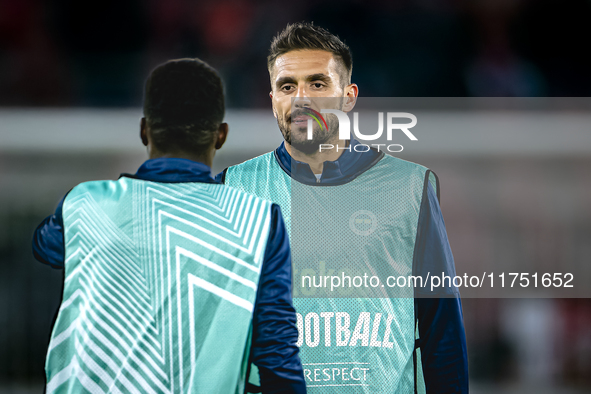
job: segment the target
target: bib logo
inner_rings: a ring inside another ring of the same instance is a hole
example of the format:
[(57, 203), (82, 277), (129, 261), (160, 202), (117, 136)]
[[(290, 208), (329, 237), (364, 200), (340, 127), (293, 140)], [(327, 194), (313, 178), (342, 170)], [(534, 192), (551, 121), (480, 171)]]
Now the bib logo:
[(377, 219), (376, 215), (369, 211), (365, 210), (361, 210), (352, 214), (349, 220), (349, 227), (355, 234), (363, 236), (369, 236), (376, 230), (377, 226)]
[[(313, 120), (322, 128), (323, 126), (328, 129), (327, 124), (324, 118), (321, 114), (333, 114), (337, 117), (339, 125), (339, 140), (351, 140), (351, 129), (350, 120), (346, 112), (334, 109), (322, 109), (318, 112), (310, 108), (304, 108), (304, 112), (313, 119), (307, 119), (307, 140), (313, 140)], [(386, 136), (388, 141), (392, 141), (393, 130), (401, 130), (410, 140), (415, 141), (419, 140), (408, 130), (417, 125), (417, 120), (416, 116), (410, 113), (402, 112), (387, 112), (385, 118), (387, 119)], [(378, 129), (376, 133), (372, 134), (362, 134), (359, 129), (359, 116), (357, 112), (353, 112), (353, 133), (359, 140), (368, 141), (373, 141), (378, 139), (382, 136), (384, 129), (384, 112), (378, 112)], [(381, 147), (385, 146), (389, 152), (402, 152), (403, 146), (399, 144), (371, 144), (371, 146), (376, 147), (379, 152)], [(370, 150), (370, 145), (364, 144), (358, 144), (353, 149), (358, 152), (366, 152)], [(331, 144), (319, 144), (319, 151), (336, 148)], [(410, 120), (410, 123), (392, 123), (395, 118), (405, 118)], [(351, 149), (351, 147), (340, 147), (336, 146), (337, 151), (342, 150)]]

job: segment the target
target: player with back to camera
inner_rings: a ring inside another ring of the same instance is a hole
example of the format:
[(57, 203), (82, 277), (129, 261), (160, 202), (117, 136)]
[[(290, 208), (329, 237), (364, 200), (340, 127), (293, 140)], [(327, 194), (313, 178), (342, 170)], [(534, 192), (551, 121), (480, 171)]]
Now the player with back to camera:
[(46, 360), (46, 391), (64, 393), (244, 393), (251, 361), (259, 368), (263, 393), (306, 393), (301, 364), (298, 356), (296, 318), (291, 299), (291, 264), (289, 243), (280, 208), (275, 204), (216, 182), (210, 170), (215, 151), (224, 145), (228, 131), (224, 118), (224, 98), (221, 79), (214, 69), (197, 58), (168, 61), (154, 70), (147, 80), (140, 138), (150, 156), (134, 175), (124, 174), (116, 181), (95, 181), (78, 184), (61, 200), (55, 213), (44, 220), (34, 233), (33, 252), (39, 261), (64, 271), (63, 297), (53, 328)]
[[(403, 276), (447, 273), (455, 275), (454, 263), (438, 201), (438, 182), (434, 174), (425, 167), (386, 155), (375, 149), (355, 149), (360, 142), (340, 140), (335, 116), (325, 115), (328, 128), (313, 121), (313, 139), (307, 139), (307, 124), (313, 113), (320, 113), (324, 98), (335, 98), (340, 110), (349, 112), (358, 94), (358, 86), (351, 83), (352, 59), (349, 48), (333, 34), (310, 23), (290, 24), (273, 39), (268, 58), (268, 70), (270, 75), (272, 110), (285, 141), (276, 150), (227, 169), (217, 176), (226, 184), (278, 203), (281, 207), (290, 235), (295, 272), (343, 274), (359, 268)], [(320, 296), (320, 289), (305, 288), (303, 274), (294, 274), (294, 304), (298, 317), (300, 354), (309, 391), (321, 393), (468, 393), (468, 378), (465, 336), (459, 294), (452, 290), (446, 298), (422, 296), (418, 288), (394, 297), (340, 297)], [(319, 149), (319, 144), (330, 144), (341, 149)]]

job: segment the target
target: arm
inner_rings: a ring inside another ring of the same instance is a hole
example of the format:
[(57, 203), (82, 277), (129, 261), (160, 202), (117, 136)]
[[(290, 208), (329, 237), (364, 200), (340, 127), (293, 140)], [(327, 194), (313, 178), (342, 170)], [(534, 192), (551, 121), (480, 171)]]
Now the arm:
[[(447, 289), (447, 298), (434, 298), (434, 295), (415, 298), (415, 305), (418, 322), (419, 336), (418, 345), (421, 351), (421, 359), (424, 379), (427, 393), (468, 393), (468, 375), (467, 352), (460, 297), (454, 289)], [(443, 272), (447, 275), (455, 276), (455, 270), (453, 258), (447, 237), (445, 226), (437, 197), (431, 185), (427, 184), (426, 191), (421, 206), (417, 244), (414, 257), (416, 266), (424, 278), (429, 271), (433, 275)]]
[(59, 202), (54, 214), (44, 219), (34, 232), (32, 246), (34, 256), (37, 260), (54, 268), (61, 269), (64, 267), (64, 238), (63, 225), (62, 208), (65, 197)]
[(251, 355), (253, 362), (259, 369), (262, 390), (264, 394), (287, 393), (305, 393), (306, 391), (301, 363), (298, 355), (299, 350), (296, 344), (298, 336), (295, 311), (292, 305), (291, 289), (292, 283), (292, 267), (289, 242), (279, 206), (272, 204), (272, 210), (271, 227), (267, 244), (254, 312), (253, 323), (253, 341)]

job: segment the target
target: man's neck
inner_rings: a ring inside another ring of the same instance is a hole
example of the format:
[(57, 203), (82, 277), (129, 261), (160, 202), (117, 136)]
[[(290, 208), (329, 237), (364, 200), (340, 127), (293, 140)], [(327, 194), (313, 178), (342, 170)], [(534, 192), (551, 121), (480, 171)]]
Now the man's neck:
[(197, 155), (186, 152), (179, 151), (177, 152), (170, 152), (164, 153), (156, 151), (151, 151), (148, 159), (167, 158), (175, 158), (186, 159), (202, 163), (206, 165), (211, 168), (212, 167), (213, 157), (205, 157), (201, 155)]
[[(342, 155), (344, 150), (343, 147), (348, 146), (348, 140), (339, 140), (335, 143), (332, 143), (334, 148), (315, 152), (311, 154), (304, 153), (291, 146), (289, 143), (285, 142), (285, 149), (292, 159), (308, 164), (314, 174), (321, 174), (323, 171), (323, 165), (325, 161), (335, 161)], [(336, 147), (339, 147), (338, 151)]]

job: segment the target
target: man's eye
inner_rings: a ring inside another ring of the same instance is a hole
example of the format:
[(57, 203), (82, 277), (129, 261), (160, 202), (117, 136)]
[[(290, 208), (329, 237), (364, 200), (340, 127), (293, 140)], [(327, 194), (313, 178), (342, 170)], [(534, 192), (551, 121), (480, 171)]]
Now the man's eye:
[(293, 86), (289, 85), (286, 85), (282, 87), (282, 90), (288, 92), (292, 90), (293, 90)]
[(322, 88), (324, 85), (322, 83), (316, 82), (317, 83), (313, 83), (313, 86), (316, 88)]

